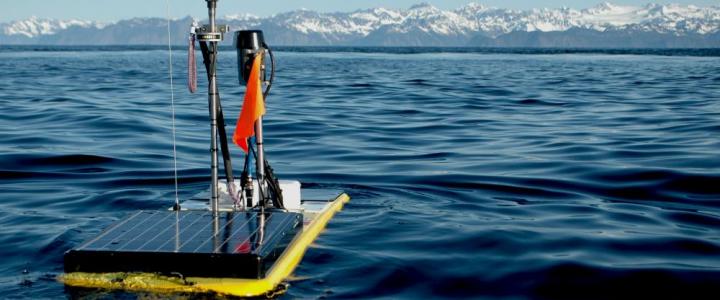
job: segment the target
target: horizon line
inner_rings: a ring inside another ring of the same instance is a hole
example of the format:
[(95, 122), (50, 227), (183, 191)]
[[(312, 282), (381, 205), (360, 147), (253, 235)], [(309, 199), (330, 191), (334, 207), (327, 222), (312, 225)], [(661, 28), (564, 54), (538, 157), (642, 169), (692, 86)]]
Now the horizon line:
[[(660, 5), (664, 6), (671, 5), (677, 5), (683, 7), (712, 8), (716, 8), (720, 9), (720, 4), (704, 6), (693, 4), (681, 4), (677, 3), (661, 4), (654, 2), (647, 2), (641, 5), (634, 5), (616, 4), (609, 1), (599, 1), (595, 4), (584, 8), (575, 8), (564, 5), (560, 7), (536, 7), (520, 9), (506, 8), (494, 6), (490, 6), (474, 1), (469, 2), (456, 8), (447, 10), (443, 9), (424, 1), (422, 1), (404, 8), (389, 8), (381, 6), (342, 11), (321, 11), (304, 8), (293, 9), (272, 14), (266, 16), (262, 16), (250, 13), (230, 13), (219, 16), (219, 20), (234, 16), (247, 16), (262, 19), (275, 17), (282, 14), (303, 11), (309, 11), (324, 14), (349, 13), (359, 12), (377, 9), (383, 9), (393, 11), (407, 11), (417, 6), (430, 6), (438, 9), (442, 11), (454, 11), (474, 5), (478, 5), (487, 9), (497, 9), (513, 11), (553, 10), (560, 10), (567, 9), (580, 11), (595, 8), (605, 4), (620, 7), (627, 7), (640, 8), (652, 5)], [(154, 18), (168, 20), (167, 16), (136, 16), (128, 17), (107, 21), (102, 21), (90, 19), (74, 18), (58, 18), (44, 17), (32, 15), (25, 18), (8, 20), (0, 20), (0, 23), (10, 23), (24, 21), (33, 19), (40, 20), (67, 21), (88, 21), (103, 24), (110, 24), (126, 20), (139, 19), (150, 19)], [(182, 16), (174, 16), (169, 19), (174, 21), (190, 17), (197, 20), (204, 20), (204, 18), (198, 18), (190, 14)]]

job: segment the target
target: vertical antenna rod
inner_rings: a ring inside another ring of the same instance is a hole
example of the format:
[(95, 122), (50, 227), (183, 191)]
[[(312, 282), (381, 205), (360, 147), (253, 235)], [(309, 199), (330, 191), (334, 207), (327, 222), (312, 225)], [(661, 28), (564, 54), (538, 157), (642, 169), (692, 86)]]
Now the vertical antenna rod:
[(167, 26), (168, 43), (169, 69), (169, 78), (170, 86), (171, 102), (172, 134), (173, 153), (174, 173), (175, 201), (173, 209), (177, 211), (180, 210), (180, 206), (178, 192), (178, 177), (177, 158), (176, 135), (175, 112), (174, 94), (173, 75), (173, 61), (172, 52), (170, 22), (171, 17), (170, 14), (170, 5), (169, 0), (166, 0)]
[[(210, 109), (211, 129), (211, 145), (210, 149), (211, 155), (211, 204), (213, 216), (217, 216), (219, 211), (218, 184), (218, 171), (217, 136), (218, 132), (217, 113), (217, 84), (216, 79), (217, 41), (210, 40), (210, 61), (209, 78), (210, 76), (208, 93)], [(209, 26), (208, 31), (213, 36), (217, 31), (215, 20), (217, 0), (206, 0), (208, 9), (209, 21)]]
[(217, 71), (218, 43), (223, 40), (223, 34), (228, 31), (228, 25), (216, 25), (216, 10), (217, 0), (205, 0), (207, 4), (209, 21), (209, 24), (198, 27), (194, 24), (192, 31), (195, 37), (200, 44), (208, 76), (208, 101), (211, 124), (211, 144), (210, 148), (211, 156), (211, 188), (210, 205), (214, 216), (219, 216), (218, 171), (218, 134), (222, 134), (220, 141), (223, 145), (223, 156), (225, 160), (226, 173), (228, 177), (229, 190), (231, 194), (234, 189), (232, 185), (232, 169), (227, 148), (227, 139), (225, 135), (224, 125), (217, 84), (217, 79), (216, 75)]

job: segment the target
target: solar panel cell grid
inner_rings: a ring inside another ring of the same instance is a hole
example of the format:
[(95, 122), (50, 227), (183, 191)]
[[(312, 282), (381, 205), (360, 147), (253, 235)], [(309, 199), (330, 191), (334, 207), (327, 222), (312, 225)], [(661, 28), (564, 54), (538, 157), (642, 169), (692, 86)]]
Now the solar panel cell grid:
[[(97, 236), (66, 253), (65, 267), (67, 271), (104, 272), (175, 272), (189, 274), (204, 273), (203, 269), (215, 264), (221, 267), (236, 267), (256, 271), (227, 271), (233, 277), (260, 276), (257, 270), (266, 270), (302, 226), (302, 215), (297, 213), (273, 212), (261, 215), (256, 212), (230, 212), (222, 214), (215, 219), (209, 211), (140, 211), (114, 224)], [(217, 270), (208, 270), (208, 272), (226, 274)]]

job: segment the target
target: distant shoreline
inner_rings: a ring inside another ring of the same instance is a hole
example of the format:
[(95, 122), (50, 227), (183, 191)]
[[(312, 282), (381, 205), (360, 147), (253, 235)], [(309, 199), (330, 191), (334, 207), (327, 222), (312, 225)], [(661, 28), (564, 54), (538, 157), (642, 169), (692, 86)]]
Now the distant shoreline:
[[(414, 46), (401, 47), (389, 46), (273, 46), (274, 51), (285, 52), (325, 52), (329, 53), (338, 52), (361, 53), (417, 54), (430, 53), (458, 53), (481, 54), (543, 54), (547, 55), (560, 54), (595, 54), (618, 55), (649, 55), (672, 56), (690, 56), (713, 57), (720, 56), (720, 48), (564, 48), (560, 47), (554, 48), (528, 47), (448, 47)], [(81, 51), (152, 51), (159, 50), (163, 51), (167, 49), (167, 45), (0, 45), (0, 52), (28, 51), (39, 52), (45, 51), (56, 52)], [(173, 45), (173, 51), (184, 51), (188, 45)], [(233, 46), (221, 46), (221, 51), (234, 51)]]

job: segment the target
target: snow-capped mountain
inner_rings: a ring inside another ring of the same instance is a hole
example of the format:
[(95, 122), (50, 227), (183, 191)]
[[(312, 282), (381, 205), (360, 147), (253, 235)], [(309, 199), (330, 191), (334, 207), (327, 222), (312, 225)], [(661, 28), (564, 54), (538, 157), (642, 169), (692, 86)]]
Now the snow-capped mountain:
[[(404, 10), (377, 8), (344, 13), (322, 13), (306, 10), (291, 11), (264, 18), (245, 13), (226, 16), (218, 22), (229, 24), (234, 30), (252, 28), (265, 30), (270, 43), (278, 45), (361, 45), (384, 46), (513, 46), (530, 47), (617, 46), (644, 47), (720, 47), (720, 6), (702, 7), (693, 6), (649, 4), (642, 6), (615, 5), (607, 2), (591, 8), (577, 10), (568, 8), (519, 10), (496, 8), (474, 3), (452, 10), (443, 10), (425, 3), (416, 5)], [(62, 21), (31, 18), (27, 20), (0, 24), (0, 44), (20, 43), (39, 44), (70, 44), (82, 42), (88, 44), (162, 44), (165, 39), (159, 38), (165, 31), (165, 20), (157, 18), (141, 18), (106, 24), (80, 20)], [(183, 43), (192, 17), (172, 21), (178, 43)], [(603, 40), (614, 40), (608, 46)]]
[(73, 20), (64, 20), (40, 19), (34, 16), (26, 20), (18, 21), (7, 24), (3, 24), (2, 29), (2, 33), (5, 35), (21, 35), (32, 38), (42, 35), (51, 35), (71, 27), (91, 28), (102, 29), (106, 24), (91, 21)]

